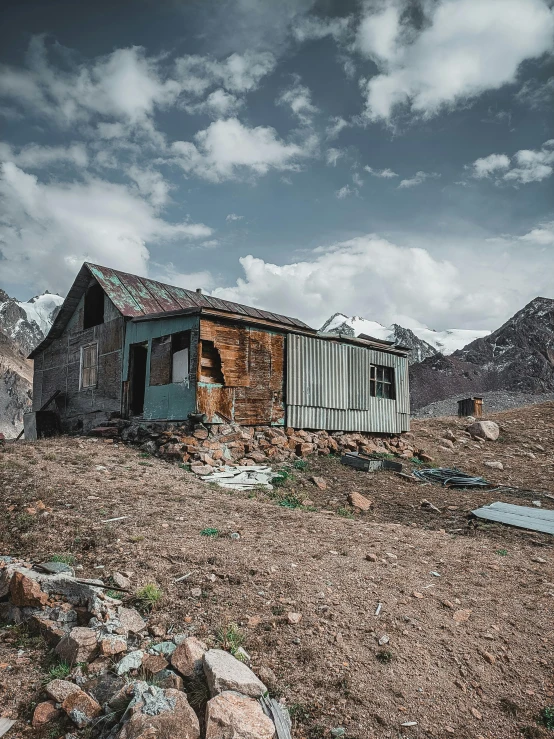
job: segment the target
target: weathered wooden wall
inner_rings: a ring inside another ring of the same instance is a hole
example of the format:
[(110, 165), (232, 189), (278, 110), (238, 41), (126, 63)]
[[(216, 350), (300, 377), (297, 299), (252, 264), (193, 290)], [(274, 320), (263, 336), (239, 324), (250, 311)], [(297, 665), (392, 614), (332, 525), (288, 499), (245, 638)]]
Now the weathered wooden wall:
[[(104, 309), (105, 323), (83, 330), (84, 298), (80, 301), (63, 334), (52, 343), (34, 359), (33, 410), (38, 410), (57, 390), (61, 391), (55, 402), (64, 431), (85, 431), (106, 421), (112, 413), (118, 413), (121, 409), (121, 378), (124, 332), (124, 320), (106, 295)], [(80, 355), (82, 346), (98, 341), (98, 382), (96, 387), (79, 390)]]
[(206, 415), (209, 422), (233, 421), (245, 425), (284, 424), (285, 419), (284, 396), (284, 365), (285, 335), (271, 331), (212, 319), (200, 319), (200, 347), (198, 353), (197, 386), (197, 411)]
[[(123, 380), (125, 384), (129, 379), (129, 365), (130, 347), (134, 344), (146, 343), (148, 347), (147, 368), (144, 407), (143, 417), (149, 419), (186, 420), (189, 414), (195, 412), (196, 390), (196, 374), (199, 321), (198, 316), (185, 315), (141, 321), (131, 321), (126, 324), (125, 349), (123, 364)], [(190, 352), (190, 370), (188, 382), (171, 383), (170, 378), (170, 367), (167, 365), (167, 373), (160, 368), (155, 377), (151, 376), (153, 340), (184, 331), (191, 331)], [(162, 374), (166, 375), (167, 382), (163, 383)]]

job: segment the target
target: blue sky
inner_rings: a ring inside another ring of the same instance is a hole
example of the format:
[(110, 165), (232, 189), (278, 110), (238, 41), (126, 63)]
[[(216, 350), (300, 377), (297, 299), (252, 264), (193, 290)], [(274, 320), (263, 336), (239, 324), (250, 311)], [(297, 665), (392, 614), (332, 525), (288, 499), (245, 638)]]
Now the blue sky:
[(548, 0), (377, 0), (369, 2), (296, 0), (127, 1), (116, 3), (33, 2), (22, 0), (5, 5), (0, 44), (0, 284), (21, 299), (44, 289), (64, 293), (85, 259), (299, 317), (317, 327), (337, 310), (386, 323), (420, 323), (435, 328), (495, 328), (535, 295), (554, 296), (552, 278), (554, 263), (554, 12)]

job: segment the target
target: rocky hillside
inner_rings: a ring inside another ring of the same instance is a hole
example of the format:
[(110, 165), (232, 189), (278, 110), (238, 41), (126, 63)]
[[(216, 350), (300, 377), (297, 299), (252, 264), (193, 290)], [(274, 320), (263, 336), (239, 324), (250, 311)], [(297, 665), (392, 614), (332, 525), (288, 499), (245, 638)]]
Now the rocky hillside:
[(24, 412), (30, 409), (32, 398), (32, 362), (26, 358), (31, 351), (47, 334), (63, 300), (60, 296), (47, 293), (33, 298), (27, 302), (19, 302), (0, 289), (0, 432), (8, 438), (17, 436), (22, 427)]
[(487, 336), (474, 340), (465, 347), (449, 356), (432, 357), (412, 366), (410, 372), (412, 407), (416, 409), (461, 393), (469, 395), (490, 391), (509, 391), (538, 394), (554, 391), (554, 300), (538, 297), (533, 300), (498, 329)]
[(331, 333), (355, 337), (365, 334), (381, 340), (392, 341), (396, 344), (410, 348), (409, 360), (410, 364), (421, 362), (430, 357), (434, 357), (440, 354), (449, 355), (477, 338), (486, 336), (489, 332), (482, 330), (450, 329), (438, 332), (418, 324), (414, 321), (410, 321), (415, 328), (407, 328), (395, 323), (387, 327), (377, 322), (368, 320), (357, 316), (349, 317), (341, 313), (336, 313), (320, 329), (319, 333)]

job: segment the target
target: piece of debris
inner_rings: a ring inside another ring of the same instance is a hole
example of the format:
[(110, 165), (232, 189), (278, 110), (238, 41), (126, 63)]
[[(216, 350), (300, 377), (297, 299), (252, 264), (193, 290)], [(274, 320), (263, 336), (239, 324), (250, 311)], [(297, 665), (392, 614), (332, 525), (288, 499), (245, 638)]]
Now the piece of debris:
[(271, 482), (275, 475), (271, 467), (267, 466), (252, 465), (250, 466), (235, 466), (237, 467), (224, 466), (215, 471), (210, 466), (210, 470), (207, 474), (197, 472), (193, 467), (192, 471), (202, 475), (204, 481), (211, 483), (215, 483), (224, 488), (240, 490), (245, 490), (260, 486), (269, 489), (273, 489)]
[(525, 529), (547, 533), (554, 534), (554, 511), (542, 509), (538, 510), (534, 508), (504, 503), (499, 501), (472, 511), (472, 514), (477, 517)]
[(505, 468), (502, 462), (493, 460), (486, 460), (485, 462), (484, 460), (484, 465), (488, 467), (493, 469), (497, 469), (501, 471)]
[(366, 472), (375, 472), (381, 470), (388, 470), (396, 472), (402, 472), (402, 464), (400, 463), (384, 459), (376, 459), (353, 452), (346, 452), (341, 458), (341, 463)]
[(425, 469), (414, 470), (413, 475), (421, 479), (452, 487), (487, 487), (489, 484), (483, 477), (471, 476), (455, 468), (431, 468)]
[(364, 496), (357, 492), (353, 492), (348, 495), (348, 500), (351, 505), (356, 508), (362, 511), (368, 511), (374, 503)]
[(390, 637), (387, 635), (385, 634), (379, 638), (378, 641), (379, 646), (382, 646), (390, 642)]
[(0, 737), (4, 736), (11, 728), (16, 722), (15, 720), (8, 719), (4, 718), (0, 718)]
[(379, 616), (382, 609), (382, 603), (378, 603), (374, 616)]
[(532, 503), (533, 506), (538, 507), (542, 507), (542, 504), (540, 500), (533, 500)]
[(121, 516), (104, 520), (100, 522), (104, 524), (123, 520), (128, 518), (131, 516), (125, 515)]
[(427, 499), (423, 499), (420, 504), (422, 508), (434, 511), (434, 512), (441, 513), (441, 510), (429, 501)]
[(318, 489), (322, 490), (326, 490), (327, 488), (327, 483), (324, 478), (315, 476), (311, 476), (310, 480)]

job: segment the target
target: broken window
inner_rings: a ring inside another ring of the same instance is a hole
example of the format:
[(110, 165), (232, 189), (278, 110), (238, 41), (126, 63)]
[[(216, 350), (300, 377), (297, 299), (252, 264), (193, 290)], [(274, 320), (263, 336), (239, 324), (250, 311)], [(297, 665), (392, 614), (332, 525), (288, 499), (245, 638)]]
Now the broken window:
[(374, 397), (391, 399), (395, 399), (395, 387), (394, 368), (376, 365), (372, 365), (370, 371), (370, 395)]
[(98, 343), (94, 343), (81, 348), (80, 375), (80, 388), (84, 389), (92, 387), (96, 387), (97, 383), (98, 367)]
[(188, 381), (189, 373), (190, 331), (154, 338), (152, 344), (150, 363), (150, 385), (164, 385), (172, 383), (180, 383)]
[(200, 380), (202, 382), (212, 384), (224, 384), (224, 379), (222, 370), (221, 359), (219, 352), (212, 341), (202, 340), (201, 345), (201, 357)]
[(94, 283), (87, 291), (85, 295), (84, 310), (83, 329), (87, 329), (104, 323), (104, 292), (102, 288), (98, 283)]

